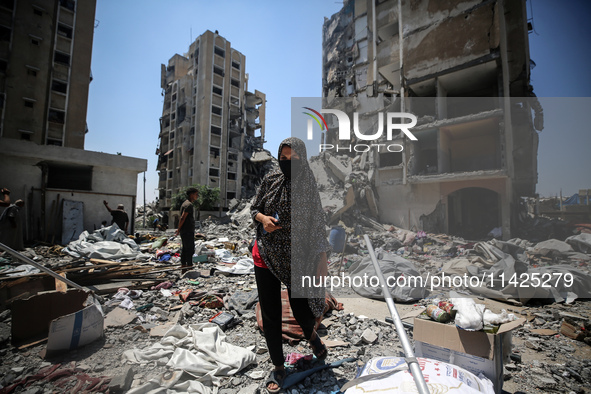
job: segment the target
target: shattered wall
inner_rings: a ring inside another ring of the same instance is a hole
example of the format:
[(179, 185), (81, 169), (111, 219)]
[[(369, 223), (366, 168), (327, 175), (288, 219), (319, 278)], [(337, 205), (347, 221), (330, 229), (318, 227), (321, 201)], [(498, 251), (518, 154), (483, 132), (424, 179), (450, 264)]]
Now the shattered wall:
[[(534, 195), (537, 178), (537, 154), (538, 136), (533, 126), (532, 109), (538, 116), (542, 110), (531, 98), (527, 18), (525, 1), (487, 0), (452, 0), (448, 1), (422, 0), (403, 1), (400, 16), (396, 0), (383, 1), (378, 4), (367, 0), (345, 1), (342, 11), (325, 20), (323, 28), (323, 106), (359, 114), (359, 129), (365, 134), (373, 134), (378, 126), (377, 115), (381, 112), (412, 112), (419, 119), (413, 130), (418, 141), (411, 141), (400, 133), (387, 140), (385, 133), (375, 142), (401, 144), (401, 152), (377, 152), (366, 154), (364, 170), (370, 172), (369, 180), (376, 191), (379, 209), (379, 220), (408, 228), (429, 226), (432, 230), (453, 232), (480, 224), (479, 233), (489, 226), (502, 227), (504, 237), (509, 237), (519, 197)], [(327, 143), (353, 146), (365, 142), (353, 135), (350, 141), (339, 140), (337, 123), (328, 115)], [(355, 157), (359, 152), (340, 151), (335, 153)], [(339, 97), (351, 97), (351, 104), (341, 104)], [(481, 200), (476, 204), (469, 203), (471, 199)], [(457, 208), (463, 204), (469, 208)]]

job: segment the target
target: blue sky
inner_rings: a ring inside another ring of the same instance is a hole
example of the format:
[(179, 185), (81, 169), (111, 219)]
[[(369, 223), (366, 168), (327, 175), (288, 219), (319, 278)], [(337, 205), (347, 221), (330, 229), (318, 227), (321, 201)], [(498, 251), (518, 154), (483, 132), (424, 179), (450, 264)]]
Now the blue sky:
[[(251, 2), (242, 1), (152, 0), (98, 0), (92, 59), (93, 80), (90, 86), (88, 109), (88, 132), (84, 149), (147, 159), (146, 186), (146, 201), (153, 201), (157, 194), (156, 150), (163, 102), (160, 86), (160, 64), (166, 64), (175, 53), (184, 54), (192, 41), (206, 30), (217, 31), (246, 56), (246, 71), (249, 75), (249, 91), (259, 90), (267, 94), (266, 148), (274, 154), (280, 141), (290, 136), (291, 97), (319, 97), (321, 93), (322, 26), (324, 19), (339, 11), (343, 4), (332, 0), (265, 1)], [(591, 13), (591, 2), (570, 0), (558, 3), (550, 0), (528, 0), (528, 10), (532, 8), (536, 32), (529, 35), (531, 57), (537, 65), (532, 72), (533, 91), (540, 97), (570, 97), (545, 106), (546, 128), (540, 135), (538, 163), (539, 176), (538, 191), (543, 195), (557, 195), (562, 187), (563, 195), (569, 195), (581, 188), (591, 188), (589, 147), (591, 143), (591, 134), (582, 119), (570, 121), (569, 125), (550, 119), (554, 108), (576, 108), (571, 115), (585, 115), (590, 110), (591, 76), (588, 72), (590, 35), (586, 19)], [(138, 205), (143, 205), (143, 182), (141, 174), (138, 180)]]

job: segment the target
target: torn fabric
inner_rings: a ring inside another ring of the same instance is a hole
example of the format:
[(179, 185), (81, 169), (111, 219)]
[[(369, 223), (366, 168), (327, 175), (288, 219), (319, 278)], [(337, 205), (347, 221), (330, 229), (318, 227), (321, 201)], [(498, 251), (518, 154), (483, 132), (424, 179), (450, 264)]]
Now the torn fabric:
[[(176, 325), (170, 328), (159, 342), (144, 350), (134, 349), (125, 351), (122, 356), (123, 360), (138, 364), (159, 360), (174, 370), (181, 370), (193, 376), (196, 381), (212, 390), (214, 386), (219, 386), (221, 377), (231, 376), (255, 362), (255, 354), (249, 350), (226, 342), (226, 335), (216, 323), (201, 323), (187, 326)], [(184, 381), (176, 386), (169, 387), (167, 392), (197, 392), (187, 390), (193, 383)]]

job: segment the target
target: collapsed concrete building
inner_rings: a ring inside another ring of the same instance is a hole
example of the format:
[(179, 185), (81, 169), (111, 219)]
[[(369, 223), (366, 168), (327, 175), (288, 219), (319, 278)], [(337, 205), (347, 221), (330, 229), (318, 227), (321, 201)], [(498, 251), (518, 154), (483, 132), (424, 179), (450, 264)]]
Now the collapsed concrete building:
[(170, 208), (172, 196), (183, 187), (197, 184), (221, 188), (220, 208), (227, 208), (230, 200), (243, 198), (247, 189), (253, 189), (261, 175), (260, 164), (270, 160), (271, 156), (262, 149), (265, 133), (265, 94), (256, 90), (252, 93), (248, 91), (248, 78), (245, 55), (231, 47), (231, 43), (216, 32), (207, 30), (190, 45), (188, 53), (184, 56), (176, 54), (169, 61), (167, 66), (162, 65), (161, 79), (164, 101), (160, 127), (160, 145), (158, 149), (159, 195), (160, 207), (166, 210)]
[(323, 108), (334, 108), (358, 116), (358, 129), (367, 134), (379, 127), (378, 122), (388, 112), (414, 114), (418, 121), (411, 130), (417, 140), (411, 141), (404, 132), (384, 134), (374, 143), (394, 143), (399, 149), (356, 149), (364, 138), (352, 133), (351, 140), (340, 140), (334, 116), (327, 115), (328, 128), (323, 142), (334, 148), (328, 155), (360, 156), (354, 169), (367, 174), (373, 208), (373, 216), (381, 222), (433, 232), (442, 232), (474, 238), (485, 236), (492, 228), (500, 228), (504, 239), (510, 238), (516, 224), (520, 197), (534, 196), (537, 179), (537, 162), (538, 132), (543, 128), (543, 113), (530, 84), (530, 66), (526, 1), (486, 0), (458, 0), (443, 2), (433, 0), (387, 1), (347, 0), (340, 11), (323, 23)]

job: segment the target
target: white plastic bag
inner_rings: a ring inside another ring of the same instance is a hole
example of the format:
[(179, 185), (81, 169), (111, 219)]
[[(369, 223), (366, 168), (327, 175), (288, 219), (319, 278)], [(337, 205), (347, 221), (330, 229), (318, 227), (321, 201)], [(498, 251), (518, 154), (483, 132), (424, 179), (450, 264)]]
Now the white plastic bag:
[(500, 314), (495, 314), (490, 309), (486, 309), (483, 315), (483, 319), (484, 325), (498, 325), (506, 323), (513, 321), (517, 319), (515, 315), (511, 313), (507, 313), (507, 311), (503, 309)]
[(457, 312), (455, 319), (456, 326), (457, 326), (465, 330), (474, 331), (482, 330), (484, 326), (483, 321), (483, 316), (485, 308), (485, 305), (476, 303), (473, 298), (463, 297), (456, 298), (451, 298), (451, 302), (454, 306), (454, 308)]

